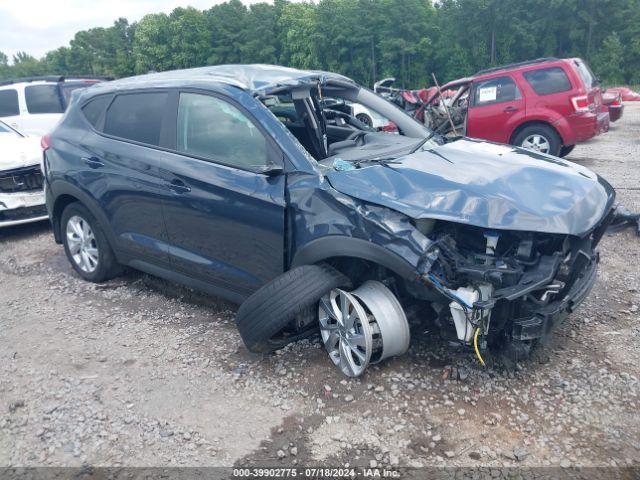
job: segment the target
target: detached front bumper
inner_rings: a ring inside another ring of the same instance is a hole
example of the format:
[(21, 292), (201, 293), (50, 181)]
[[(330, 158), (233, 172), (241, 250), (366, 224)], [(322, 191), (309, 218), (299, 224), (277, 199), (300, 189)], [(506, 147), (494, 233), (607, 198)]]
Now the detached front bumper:
[(0, 228), (27, 223), (49, 219), (45, 205), (45, 196), (42, 190), (37, 191), (10, 193), (0, 193)]

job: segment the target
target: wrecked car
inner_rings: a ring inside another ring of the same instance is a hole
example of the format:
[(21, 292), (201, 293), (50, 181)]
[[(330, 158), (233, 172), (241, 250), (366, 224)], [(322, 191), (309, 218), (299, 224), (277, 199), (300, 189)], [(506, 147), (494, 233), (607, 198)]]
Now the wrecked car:
[(422, 119), (427, 126), (443, 134), (461, 135), (514, 145), (540, 152), (563, 157), (569, 154), (577, 144), (609, 130), (609, 113), (603, 105), (601, 89), (597, 79), (584, 61), (578, 58), (568, 59), (543, 58), (484, 70), (470, 77), (452, 81), (442, 87), (443, 101), (440, 95), (435, 95), (416, 111), (416, 117)]
[[(407, 351), (414, 322), (431, 320), (482, 360), (487, 348), (500, 348), (524, 356), (537, 341), (544, 338), (585, 299), (595, 281), (599, 256), (596, 248), (614, 213), (615, 192), (605, 180), (583, 167), (540, 153), (462, 137), (446, 138), (426, 128), (392, 104), (340, 74), (262, 65), (228, 65), (158, 73), (102, 84), (78, 93), (58, 127), (43, 141), (46, 200), (54, 234), (76, 272), (87, 281), (102, 282), (120, 273), (124, 265), (241, 303), (235, 319), (245, 345), (254, 352), (272, 351), (294, 340), (319, 332), (332, 362), (347, 376), (360, 376), (368, 365)], [(398, 134), (378, 131), (338, 110), (328, 111), (340, 101), (361, 104), (397, 125)]]
[(41, 152), (38, 138), (28, 137), (0, 120), (0, 228), (27, 223), (46, 220), (48, 218), (43, 190), (43, 178), (40, 165), (41, 161)]

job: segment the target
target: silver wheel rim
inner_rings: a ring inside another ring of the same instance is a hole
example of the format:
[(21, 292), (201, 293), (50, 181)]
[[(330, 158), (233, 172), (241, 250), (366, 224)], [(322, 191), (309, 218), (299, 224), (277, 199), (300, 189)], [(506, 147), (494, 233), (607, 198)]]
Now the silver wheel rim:
[(71, 256), (74, 262), (83, 272), (90, 273), (96, 270), (98, 265), (99, 253), (95, 236), (88, 222), (80, 216), (74, 215), (68, 220), (66, 228), (66, 235), (68, 248)]
[(548, 153), (550, 150), (550, 145), (548, 140), (543, 136), (539, 134), (533, 134), (526, 137), (522, 144), (522, 147), (528, 149), (540, 152), (541, 153)]
[(319, 320), (322, 339), (325, 347), (333, 363), (346, 375), (350, 377), (356, 377), (363, 373), (370, 361), (372, 349), (372, 334), (367, 313), (357, 300), (349, 293), (339, 289), (334, 289), (328, 294), (321, 298), (319, 305)]

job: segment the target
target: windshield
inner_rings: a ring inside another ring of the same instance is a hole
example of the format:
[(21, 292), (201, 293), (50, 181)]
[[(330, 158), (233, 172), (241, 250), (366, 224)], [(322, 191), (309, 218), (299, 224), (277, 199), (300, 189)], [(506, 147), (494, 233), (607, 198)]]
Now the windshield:
[(359, 163), (363, 160), (387, 160), (411, 153), (426, 143), (433, 146), (438, 144), (431, 131), (396, 106), (363, 87), (332, 85), (330, 82), (324, 85), (309, 85), (294, 87), (287, 91), (261, 97), (262, 102), (289, 131), (303, 148), (316, 160), (326, 166), (336, 159)]

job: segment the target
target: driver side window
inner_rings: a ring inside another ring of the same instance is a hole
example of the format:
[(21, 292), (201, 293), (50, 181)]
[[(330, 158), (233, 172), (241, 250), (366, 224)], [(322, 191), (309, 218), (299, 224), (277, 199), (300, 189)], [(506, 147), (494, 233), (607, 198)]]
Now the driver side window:
[(512, 78), (506, 76), (487, 80), (477, 83), (474, 90), (473, 106), (480, 106), (499, 103), (521, 99), (521, 93)]
[(216, 97), (202, 94), (182, 92), (180, 96), (178, 109), (177, 130), (177, 148), (179, 152), (243, 169), (250, 169), (268, 164), (268, 151), (267, 142), (262, 133), (244, 113), (229, 103)]

